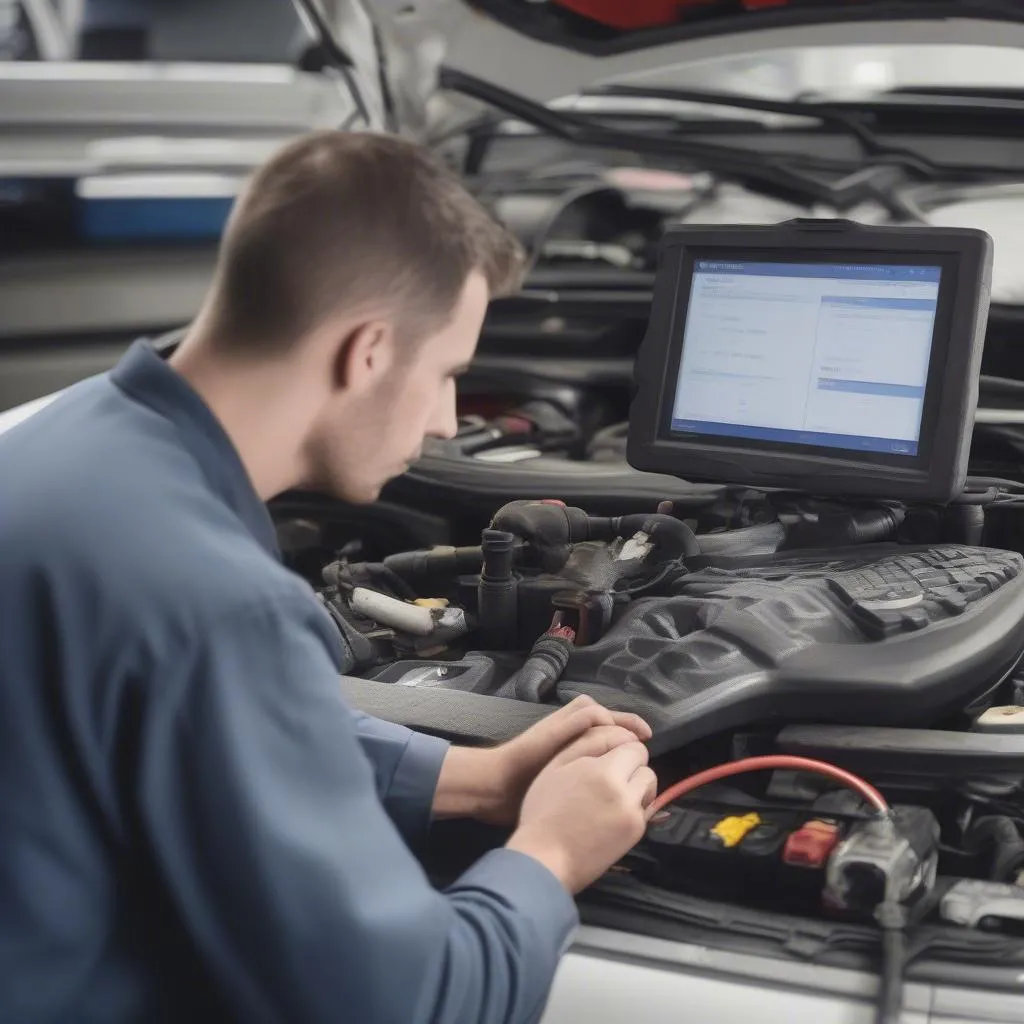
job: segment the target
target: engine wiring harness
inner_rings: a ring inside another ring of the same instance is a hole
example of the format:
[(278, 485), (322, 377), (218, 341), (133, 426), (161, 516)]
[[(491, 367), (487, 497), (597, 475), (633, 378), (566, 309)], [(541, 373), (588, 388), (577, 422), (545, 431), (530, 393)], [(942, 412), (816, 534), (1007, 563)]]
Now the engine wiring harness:
[[(579, 659), (614, 633), (631, 606), (668, 600), (680, 589), (706, 587), (719, 557), (780, 555), (820, 548), (851, 551), (904, 539), (911, 545), (931, 528), (933, 511), (895, 502), (844, 506), (776, 490), (766, 497), (775, 517), (722, 532), (696, 532), (697, 521), (677, 518), (671, 501), (648, 513), (598, 517), (554, 499), (510, 500), (491, 517), (478, 545), (403, 552), (373, 563), (334, 561), (323, 570), (322, 600), (338, 626), (358, 668), (385, 682), (457, 689), (534, 704), (556, 704), (571, 697)], [(910, 932), (937, 912), (949, 923), (980, 930), (988, 920), (1024, 923), (1024, 843), (1011, 801), (986, 792), (984, 778), (951, 790), (958, 812), (891, 790), (893, 772), (876, 773), (875, 762), (851, 762), (863, 775), (825, 759), (846, 757), (839, 748), (819, 757), (759, 752), (772, 747), (733, 745), (734, 759), (715, 764), (706, 750), (697, 751), (694, 767), (713, 764), (666, 787), (650, 805), (648, 834), (621, 866), (664, 891), (753, 890), (751, 908), (783, 899), (824, 919), (874, 924), (880, 935), (881, 973), (876, 1019), (881, 1024), (898, 1024)], [(972, 477), (961, 500), (943, 511), (942, 531), (954, 543), (981, 544), (987, 508), (1024, 500), (1024, 485), (1000, 478)], [(953, 887), (938, 877), (939, 859), (952, 853), (973, 862), (965, 874), (953, 871)], [(975, 732), (999, 730), (1014, 707), (990, 707), (986, 721), (978, 706)], [(752, 797), (735, 779), (755, 773), (768, 774), (767, 797)], [(433, 670), (415, 659), (439, 658)], [(655, 622), (638, 639), (664, 628)], [(714, 623), (715, 608), (700, 623)]]
[[(768, 770), (781, 770), (816, 773), (848, 789), (870, 808), (871, 815), (854, 823), (842, 837), (836, 821), (815, 817), (790, 832), (782, 849), (782, 859), (788, 864), (824, 869), (823, 902), (834, 910), (871, 915), (882, 931), (882, 967), (876, 1019), (879, 1024), (898, 1024), (901, 1012), (903, 975), (906, 963), (907, 933), (914, 906), (919, 904), (935, 887), (940, 836), (938, 823), (930, 811), (918, 807), (893, 808), (875, 786), (853, 773), (824, 761), (791, 755), (768, 755), (749, 757), (711, 767), (671, 785), (657, 796), (650, 807), (652, 825), (656, 828), (669, 818), (668, 807), (706, 786), (739, 775)], [(765, 825), (760, 813), (753, 812), (721, 818), (707, 833), (725, 849), (733, 849)]]

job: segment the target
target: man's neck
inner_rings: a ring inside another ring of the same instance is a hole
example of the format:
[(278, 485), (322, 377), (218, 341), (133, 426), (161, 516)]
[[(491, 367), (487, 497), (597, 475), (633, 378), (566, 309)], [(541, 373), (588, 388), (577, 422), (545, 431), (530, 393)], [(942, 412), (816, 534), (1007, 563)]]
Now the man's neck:
[(224, 356), (216, 352), (203, 336), (189, 334), (170, 358), (169, 363), (203, 399), (234, 445), (258, 495), (264, 502), (296, 485), (302, 475), (300, 461), (303, 438), (309, 426), (311, 402), (303, 401), (303, 389), (285, 367), (269, 361)]

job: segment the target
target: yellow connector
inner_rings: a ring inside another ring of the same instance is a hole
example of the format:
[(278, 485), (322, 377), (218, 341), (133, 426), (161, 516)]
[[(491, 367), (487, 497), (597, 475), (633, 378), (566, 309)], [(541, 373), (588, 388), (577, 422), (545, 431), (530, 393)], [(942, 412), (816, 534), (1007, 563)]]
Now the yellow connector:
[(449, 605), (449, 600), (442, 598), (420, 598), (414, 600), (412, 603), (420, 607), (431, 609), (446, 609)]
[(718, 838), (725, 848), (731, 848), (737, 845), (750, 832), (761, 824), (761, 819), (758, 814), (753, 812), (743, 816), (731, 816), (723, 819), (717, 823), (711, 831), (711, 834)]

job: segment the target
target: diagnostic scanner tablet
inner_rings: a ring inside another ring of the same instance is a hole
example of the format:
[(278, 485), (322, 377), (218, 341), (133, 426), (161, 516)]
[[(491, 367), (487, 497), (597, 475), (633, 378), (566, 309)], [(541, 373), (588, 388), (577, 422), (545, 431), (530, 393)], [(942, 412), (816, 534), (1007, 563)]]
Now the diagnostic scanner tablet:
[(678, 227), (666, 232), (656, 277), (649, 328), (637, 359), (627, 456), (632, 467), (691, 479), (796, 490), (822, 496), (947, 502), (964, 489), (988, 309), (993, 246), (990, 236), (978, 230), (864, 226), (841, 220), (789, 222), (769, 227)]

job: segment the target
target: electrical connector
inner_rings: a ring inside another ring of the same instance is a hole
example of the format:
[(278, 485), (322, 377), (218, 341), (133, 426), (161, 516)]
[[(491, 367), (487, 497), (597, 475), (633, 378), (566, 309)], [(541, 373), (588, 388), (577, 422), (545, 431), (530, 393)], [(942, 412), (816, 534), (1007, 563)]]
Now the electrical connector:
[(939, 826), (935, 816), (928, 809), (917, 807), (897, 807), (890, 814), (881, 815), (855, 826), (835, 850), (829, 861), (826, 879), (826, 901), (834, 907), (871, 913), (881, 903), (905, 904), (922, 891), (927, 891), (935, 886), (938, 858)]
[(731, 816), (724, 818), (713, 827), (710, 834), (718, 839), (723, 847), (729, 849), (738, 845), (747, 835), (761, 824), (762, 819), (758, 814), (753, 812), (742, 816)]
[(806, 823), (788, 837), (783, 852), (783, 859), (786, 864), (811, 868), (822, 868), (840, 841), (840, 831), (838, 823), (822, 820), (813, 820)]

